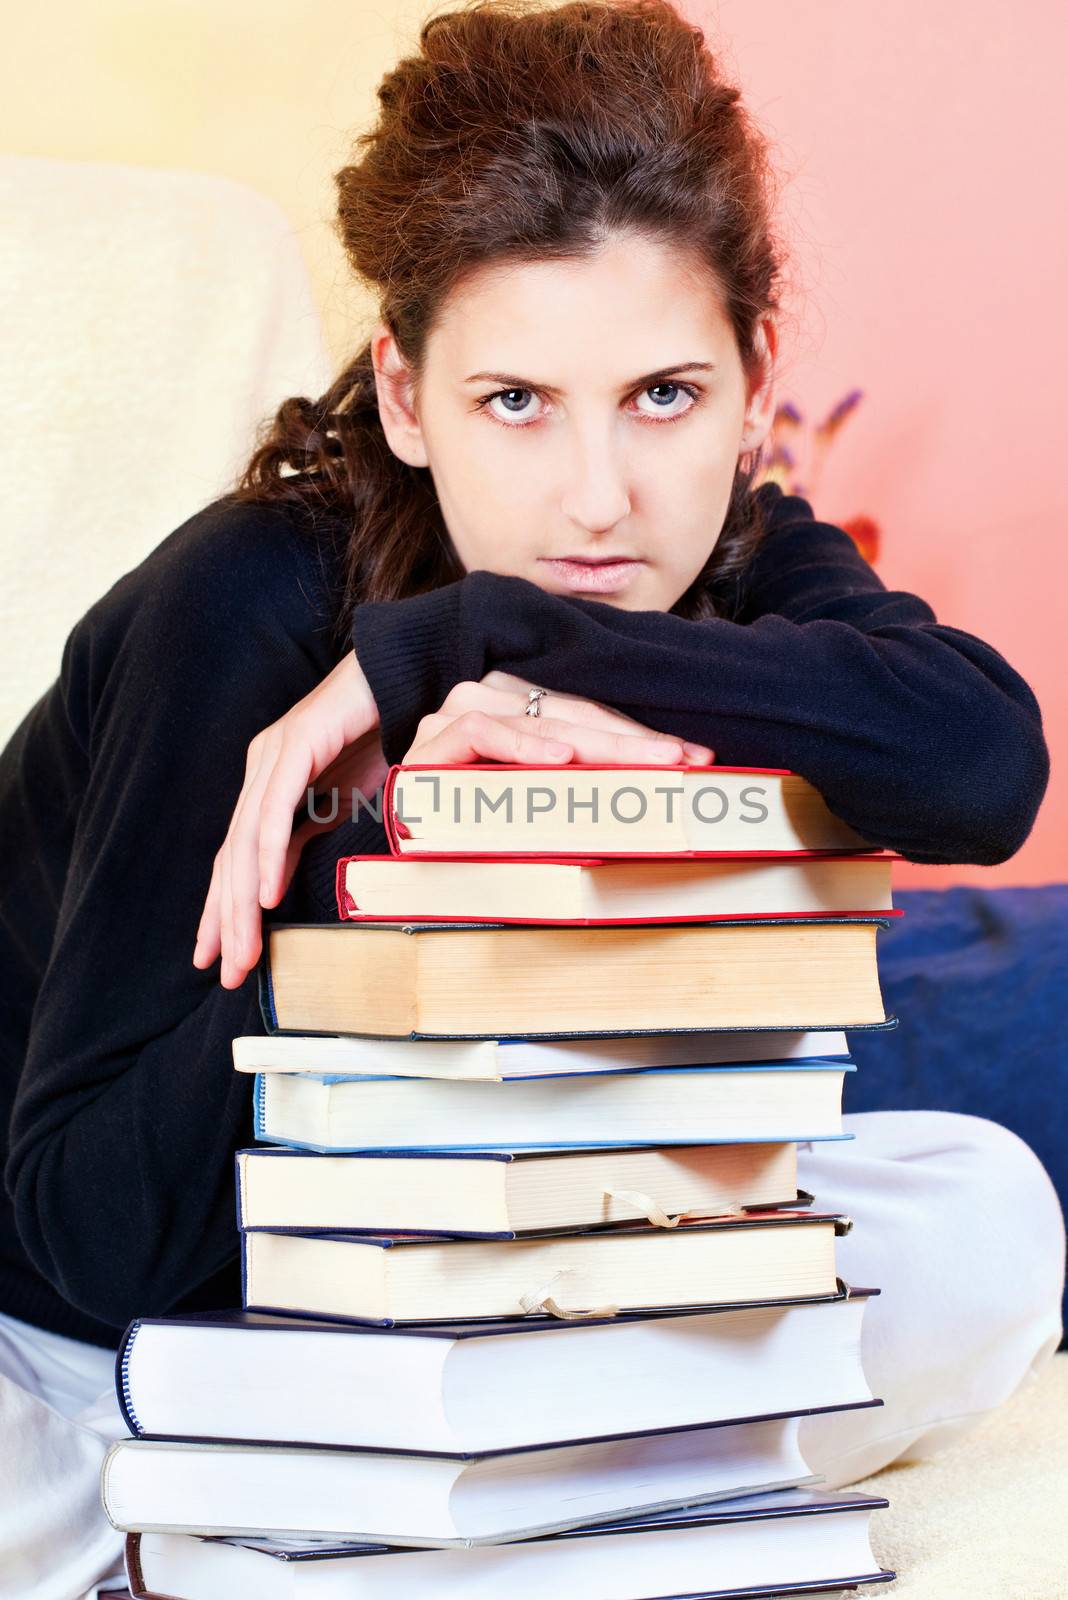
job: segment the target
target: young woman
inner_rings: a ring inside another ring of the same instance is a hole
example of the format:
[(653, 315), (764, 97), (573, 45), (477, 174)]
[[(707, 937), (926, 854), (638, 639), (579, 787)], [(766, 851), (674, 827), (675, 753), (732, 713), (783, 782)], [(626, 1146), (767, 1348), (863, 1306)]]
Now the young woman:
[[(254, 972), (264, 908), (280, 920), (334, 920), (333, 867), (340, 854), (388, 849), (372, 803), (391, 761), (704, 761), (794, 768), (864, 837), (920, 861), (1002, 862), (1030, 830), (1049, 772), (1039, 710), (1027, 685), (995, 650), (879, 580), (844, 533), (772, 483), (753, 488), (773, 414), (783, 260), (771, 228), (771, 174), (764, 142), (694, 30), (663, 0), (540, 6), (494, 0), (435, 17), (379, 88), (381, 120), (338, 176), (340, 234), (355, 272), (380, 294), (381, 319), (327, 394), (285, 402), (237, 489), (194, 515), (90, 608), (68, 638), (58, 681), (30, 712), (0, 758), (0, 880), (3, 884), (5, 1206), (0, 1225), (0, 1593), (69, 1600), (107, 1571), (120, 1546), (96, 1505), (96, 1473), (108, 1431), (122, 1432), (109, 1397), (114, 1349), (129, 1318), (238, 1302), (232, 1152), (252, 1140), (248, 1085), (231, 1071), (231, 1038), (261, 1029)], [(864, 1366), (884, 1408), (806, 1419), (804, 1444), (814, 1470), (846, 1484), (902, 1456), (932, 1452), (1010, 1395), (1057, 1348), (1064, 1240), (1060, 1207), (1044, 1169), (1020, 1139), (980, 1117), (887, 1112), (850, 1118), (851, 1144), (802, 1148), (804, 1185), (856, 1219), (839, 1257), (848, 1280), (882, 1288), (866, 1312)], [(368, 799), (325, 826), (308, 807), (309, 788)]]

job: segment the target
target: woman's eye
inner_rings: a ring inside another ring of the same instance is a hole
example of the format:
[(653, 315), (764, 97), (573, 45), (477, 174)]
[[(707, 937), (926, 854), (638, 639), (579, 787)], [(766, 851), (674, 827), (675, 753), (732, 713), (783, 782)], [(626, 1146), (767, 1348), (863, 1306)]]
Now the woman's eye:
[[(698, 392), (693, 386), (667, 381), (662, 381), (640, 392), (640, 397), (657, 396), (650, 410), (639, 409), (639, 415), (654, 422), (671, 421), (686, 414), (698, 400)], [(536, 420), (539, 412), (530, 410), (530, 401), (538, 398), (532, 390), (521, 386), (497, 391), (478, 400), (477, 409), (487, 409), (495, 420), (514, 427), (527, 426)], [(689, 402), (680, 409), (677, 404), (679, 396), (685, 396)], [(499, 402), (501, 410), (489, 409)]]
[(512, 419), (505, 425), (527, 425), (532, 419), (524, 404), (524, 398), (535, 398), (531, 390), (519, 387), (498, 391), (484, 397), (478, 401), (478, 409), (489, 408), (492, 402), (501, 401), (504, 412), (503, 418), (500, 412), (492, 411), (491, 415), (498, 420)]
[[(663, 381), (640, 392), (642, 397), (659, 394), (661, 398), (655, 401), (653, 409), (641, 415), (670, 420), (683, 415), (691, 409), (696, 400), (696, 391), (693, 387), (669, 381)], [(680, 409), (672, 404), (684, 394), (690, 402)], [(664, 391), (669, 391), (666, 398), (663, 398)]]

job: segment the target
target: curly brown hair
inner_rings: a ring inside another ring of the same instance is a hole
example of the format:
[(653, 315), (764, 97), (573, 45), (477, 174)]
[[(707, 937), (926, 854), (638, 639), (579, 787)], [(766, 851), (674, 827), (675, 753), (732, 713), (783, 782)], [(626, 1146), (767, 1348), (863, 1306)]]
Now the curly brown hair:
[[(574, 0), (548, 8), (539, 0), (470, 0), (423, 23), (418, 52), (399, 60), (378, 85), (378, 124), (355, 139), (354, 160), (335, 173), (338, 202), (335, 228), (354, 274), (377, 294), (381, 314), (418, 383), (429, 333), (446, 299), (467, 276), (491, 263), (582, 259), (595, 253), (609, 233), (630, 231), (678, 245), (701, 264), (722, 300), (747, 377), (759, 372), (756, 326), (763, 315), (777, 312), (784, 256), (771, 228), (774, 175), (766, 141), (741, 104), (740, 90), (722, 76), (701, 32), (664, 0)], [(341, 518), (345, 590), (338, 619), (339, 638), (347, 635), (353, 607), (364, 599), (396, 599), (441, 586), (465, 575), (446, 529), (428, 468), (412, 468), (392, 453), (381, 427), (369, 340), (319, 398), (289, 397), (266, 424), (230, 500), (300, 502), (313, 517)], [(735, 613), (741, 575), (765, 530), (754, 487), (761, 452), (740, 459), (722, 530), (703, 569), (671, 611), (691, 619)]]

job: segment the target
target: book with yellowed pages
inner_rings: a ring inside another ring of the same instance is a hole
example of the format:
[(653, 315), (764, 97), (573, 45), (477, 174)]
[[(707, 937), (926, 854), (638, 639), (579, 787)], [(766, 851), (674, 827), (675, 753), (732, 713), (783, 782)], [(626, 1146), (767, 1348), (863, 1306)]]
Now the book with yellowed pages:
[(724, 1305), (832, 1295), (838, 1290), (834, 1235), (849, 1231), (851, 1219), (831, 1213), (767, 1211), (726, 1219), (680, 1222), (673, 1228), (644, 1224), (618, 1224), (612, 1229), (501, 1241), (397, 1235), (391, 1237), (269, 1232), (241, 1233), (243, 1304), (249, 1310), (296, 1313), (383, 1325), (512, 1317), (544, 1311), (560, 1316), (704, 1305)]
[(501, 1082), (517, 1078), (623, 1071), (644, 1067), (774, 1062), (793, 1060), (850, 1060), (846, 1037), (842, 1031), (793, 1031), (782, 1030), (651, 1034), (540, 1040), (522, 1038), (456, 1039), (385, 1039), (373, 1037), (274, 1033), (236, 1036), (231, 1043), (234, 1069), (248, 1073), (309, 1074), (315, 1076), (376, 1075)]
[(878, 981), (875, 934), (889, 925), (884, 917), (580, 927), (485, 923), (279, 923), (266, 928), (258, 971), (260, 1004), (267, 1031), (351, 1033), (392, 1037), (599, 1034), (759, 1028), (850, 1028), (888, 1024)]
[(564, 1152), (437, 1152), (317, 1154), (285, 1146), (240, 1150), (235, 1154), (238, 1219), (241, 1229), (450, 1234), (508, 1238), (531, 1231), (583, 1228), (660, 1215), (666, 1220), (684, 1213), (711, 1216), (744, 1209), (795, 1206), (813, 1198), (797, 1189), (796, 1143), (786, 1142)]
[(336, 868), (336, 899), (341, 920), (480, 920), (578, 924), (703, 920), (727, 918), (882, 914), (900, 916), (891, 906), (891, 852), (870, 854), (669, 860), (586, 859), (531, 857), (513, 860), (422, 856), (410, 859), (371, 853), (341, 857)]
[(749, 855), (880, 850), (832, 813), (818, 790), (797, 774), (783, 769), (681, 765), (571, 762), (567, 765), (477, 763), (392, 765), (382, 792), (383, 821), (392, 855), (603, 857), (690, 857), (738, 852)]

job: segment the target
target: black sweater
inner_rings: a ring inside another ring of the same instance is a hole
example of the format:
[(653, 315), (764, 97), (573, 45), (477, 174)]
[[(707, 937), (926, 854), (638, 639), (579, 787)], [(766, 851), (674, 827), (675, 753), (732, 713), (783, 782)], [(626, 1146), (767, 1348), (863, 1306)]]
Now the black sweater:
[[(240, 507), (219, 500), (187, 520), (89, 609), (67, 638), (58, 679), (29, 712), (0, 756), (0, 1125), (5, 1131), (4, 1195), (0, 1200), (0, 1310), (52, 1330), (109, 1346), (132, 1316), (239, 1303), (232, 1152), (252, 1142), (249, 1079), (232, 1071), (231, 1038), (262, 1031), (254, 972), (233, 992), (191, 965), (194, 940), (215, 854), (227, 830), (251, 738), (317, 684), (342, 653), (330, 631), (340, 589), (340, 540), (291, 507)], [(653, 728), (711, 745), (720, 764), (786, 766), (815, 783), (833, 810), (865, 837), (917, 861), (999, 863), (1027, 837), (1049, 777), (1039, 707), (1026, 684), (996, 651), (970, 634), (940, 623), (919, 597), (886, 589), (842, 530), (814, 520), (810, 505), (770, 484), (759, 491), (770, 531), (746, 573), (736, 621), (690, 622), (668, 613), (619, 611), (605, 602), (549, 595), (528, 581), (478, 570), (430, 594), (357, 608), (352, 638), (380, 710), (386, 759), (402, 760), (422, 715), (438, 709), (452, 685), (496, 669), (614, 706)], [(313, 839), (273, 920), (334, 921), (334, 864), (341, 854), (388, 850), (382, 827), (367, 813)]]

